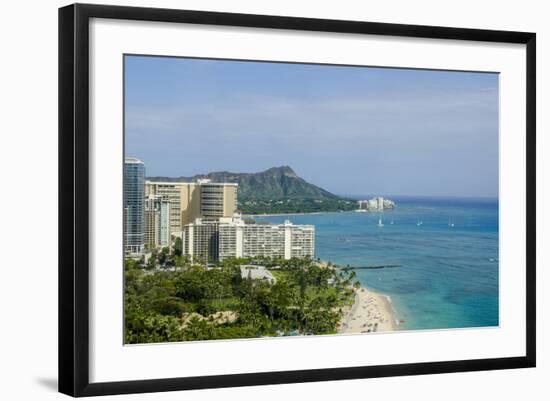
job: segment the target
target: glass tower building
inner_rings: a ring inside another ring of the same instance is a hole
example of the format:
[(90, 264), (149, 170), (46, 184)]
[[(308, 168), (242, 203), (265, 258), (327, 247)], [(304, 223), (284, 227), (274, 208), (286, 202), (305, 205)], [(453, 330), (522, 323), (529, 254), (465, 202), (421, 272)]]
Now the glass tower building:
[(124, 180), (123, 184), (124, 210), (124, 250), (126, 254), (139, 253), (143, 251), (145, 239), (144, 193), (145, 175), (145, 166), (143, 162), (136, 158), (126, 157), (124, 164)]

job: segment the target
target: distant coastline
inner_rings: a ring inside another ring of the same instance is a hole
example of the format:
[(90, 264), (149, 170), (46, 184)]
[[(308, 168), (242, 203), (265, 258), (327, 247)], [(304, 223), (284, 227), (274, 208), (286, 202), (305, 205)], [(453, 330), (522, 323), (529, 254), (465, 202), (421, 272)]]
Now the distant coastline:
[(267, 217), (288, 216), (293, 216), (310, 215), (314, 215), (343, 213), (350, 213), (351, 211), (342, 212), (334, 211), (325, 211), (323, 212), (314, 212), (292, 213), (273, 213), (257, 214), (243, 213), (242, 216), (244, 218), (251, 217), (249, 218), (256, 217)]
[[(268, 217), (291, 216), (299, 216), (316, 215), (339, 214), (349, 214), (356, 213), (356, 210), (345, 210), (340, 211), (327, 211), (313, 212), (279, 213), (252, 214), (250, 213), (242, 213), (242, 217), (244, 218), (251, 217), (249, 218), (260, 217)], [(384, 213), (391, 212), (391, 210), (384, 211), (373, 211), (367, 212), (371, 214)]]

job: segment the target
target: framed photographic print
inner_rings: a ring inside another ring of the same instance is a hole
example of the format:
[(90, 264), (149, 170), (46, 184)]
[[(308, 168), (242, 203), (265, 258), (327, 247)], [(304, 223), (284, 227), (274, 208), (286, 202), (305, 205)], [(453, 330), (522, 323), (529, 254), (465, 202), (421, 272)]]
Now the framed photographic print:
[(208, 12), (77, 4), (59, 9), (59, 391), (74, 396), (83, 396), (529, 367), (535, 366), (535, 33), (531, 33)]

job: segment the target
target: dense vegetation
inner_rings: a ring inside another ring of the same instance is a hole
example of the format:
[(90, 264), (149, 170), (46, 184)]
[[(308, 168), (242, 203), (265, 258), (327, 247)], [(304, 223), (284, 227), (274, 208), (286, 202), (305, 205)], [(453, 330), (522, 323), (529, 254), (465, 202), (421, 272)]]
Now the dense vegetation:
[(239, 210), (245, 214), (272, 214), (295, 213), (335, 212), (336, 211), (350, 211), (357, 208), (356, 203), (354, 202), (342, 199), (319, 200), (307, 199), (286, 199), (282, 200), (249, 200), (239, 203)]
[[(272, 259), (236, 259), (226, 260), (213, 267), (209, 267), (193, 264), (176, 252), (168, 253), (166, 249), (153, 255), (156, 262), (125, 260), (125, 343), (142, 343), (195, 340), (227, 339), (295, 334), (321, 334), (334, 333), (337, 325), (342, 316), (342, 308), (353, 303), (353, 281), (355, 274), (324, 266), (309, 259), (276, 260)], [(274, 275), (276, 282), (241, 278), (239, 265), (251, 263), (266, 266)], [(161, 260), (167, 268), (159, 268)]]
[(207, 178), (215, 182), (224, 182), (239, 183), (238, 194), (239, 210), (246, 214), (295, 213), (325, 212), (332, 211), (348, 211), (356, 208), (356, 202), (350, 199), (342, 198), (306, 181), (300, 177), (288, 166), (282, 166), (273, 168), (257, 173), (248, 173), (216, 172), (189, 177), (172, 178), (168, 177), (149, 177), (150, 180), (191, 182), (201, 178)]

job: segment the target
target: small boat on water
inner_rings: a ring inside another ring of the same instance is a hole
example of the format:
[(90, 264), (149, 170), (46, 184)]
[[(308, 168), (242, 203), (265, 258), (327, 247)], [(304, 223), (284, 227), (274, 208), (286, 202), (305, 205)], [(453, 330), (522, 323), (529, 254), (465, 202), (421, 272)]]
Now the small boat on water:
[(419, 226), (423, 225), (423, 221), (422, 220), (418, 220), (417, 222), (417, 226)]
[(384, 227), (384, 225), (381, 218), (380, 217), (377, 225), (379, 227)]

